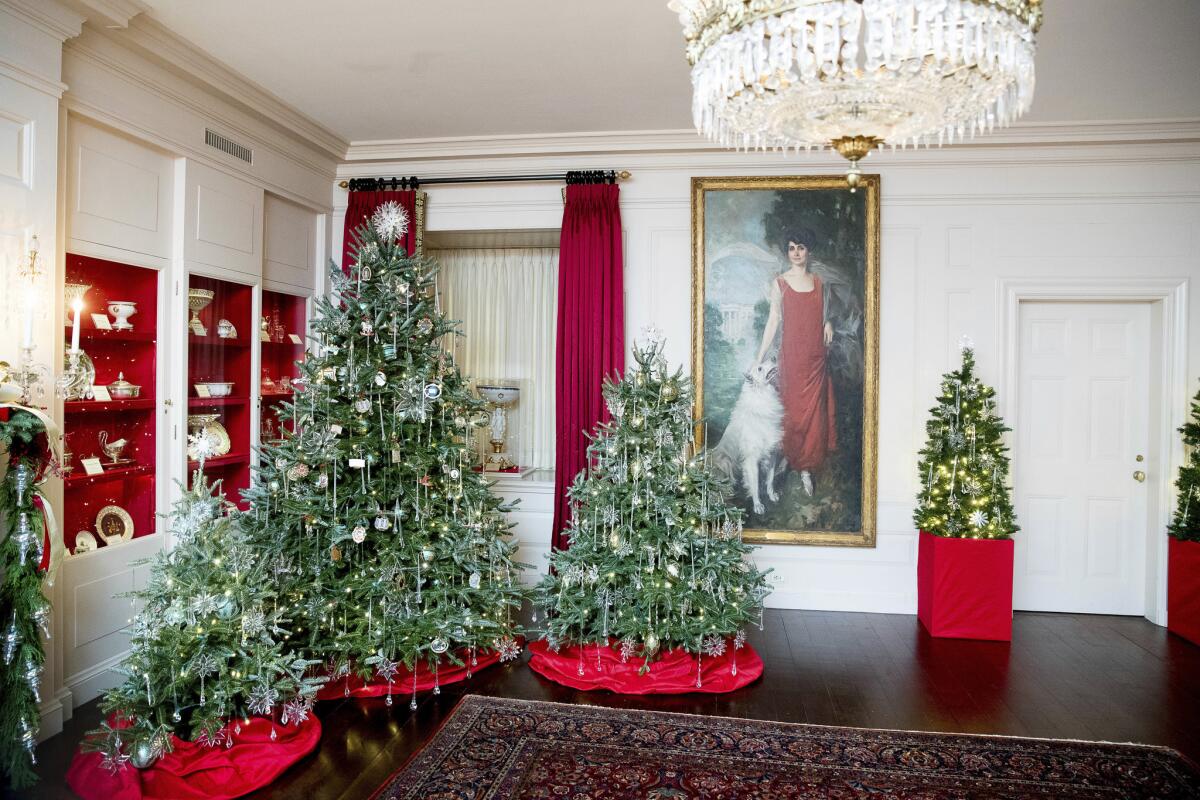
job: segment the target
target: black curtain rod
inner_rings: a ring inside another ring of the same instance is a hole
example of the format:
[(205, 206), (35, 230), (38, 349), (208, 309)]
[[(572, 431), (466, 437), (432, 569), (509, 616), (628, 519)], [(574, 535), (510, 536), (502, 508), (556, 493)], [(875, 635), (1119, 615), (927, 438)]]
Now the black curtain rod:
[(339, 182), (339, 187), (353, 191), (413, 190), (431, 185), (503, 182), (560, 181), (569, 184), (583, 184), (614, 183), (618, 180), (625, 180), (631, 176), (628, 171), (593, 170), (589, 171), (571, 171), (566, 173), (548, 174), (445, 177), (421, 179), (415, 176), (406, 177), (374, 178), (357, 178)]

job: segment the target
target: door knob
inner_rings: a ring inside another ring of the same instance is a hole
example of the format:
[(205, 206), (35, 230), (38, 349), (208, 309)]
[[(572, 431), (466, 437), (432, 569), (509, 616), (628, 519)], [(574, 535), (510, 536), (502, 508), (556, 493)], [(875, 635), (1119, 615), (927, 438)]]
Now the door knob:
[(1138, 470), (1133, 473), (1133, 479), (1140, 483), (1144, 482), (1146, 479), (1146, 475), (1144, 471)]

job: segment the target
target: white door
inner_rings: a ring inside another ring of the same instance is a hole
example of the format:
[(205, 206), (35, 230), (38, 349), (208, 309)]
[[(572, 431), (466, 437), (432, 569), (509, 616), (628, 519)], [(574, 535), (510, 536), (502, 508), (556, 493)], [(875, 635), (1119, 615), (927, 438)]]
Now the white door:
[(1015, 535), (1014, 609), (1023, 610), (1143, 615), (1147, 525), (1147, 448), (1149, 443), (1150, 305), (1142, 303), (1029, 303), (1020, 303), (1020, 346), (1016, 428), (1013, 457), (1015, 506), (1021, 531)]

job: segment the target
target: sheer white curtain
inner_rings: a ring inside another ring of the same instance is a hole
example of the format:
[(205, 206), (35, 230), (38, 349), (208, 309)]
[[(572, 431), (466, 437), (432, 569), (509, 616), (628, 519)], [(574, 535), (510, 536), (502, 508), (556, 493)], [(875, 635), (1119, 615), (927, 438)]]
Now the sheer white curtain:
[(521, 390), (516, 417), (519, 438), (516, 449), (521, 467), (554, 468), (555, 416), (555, 353), (558, 256), (557, 248), (507, 248), (503, 249), (450, 249), (430, 251), (429, 255), (439, 262), (438, 282), (443, 310), (450, 318), (461, 321), (460, 330), (466, 336), (458, 337), (453, 350), (459, 367), (473, 380), (518, 380)]

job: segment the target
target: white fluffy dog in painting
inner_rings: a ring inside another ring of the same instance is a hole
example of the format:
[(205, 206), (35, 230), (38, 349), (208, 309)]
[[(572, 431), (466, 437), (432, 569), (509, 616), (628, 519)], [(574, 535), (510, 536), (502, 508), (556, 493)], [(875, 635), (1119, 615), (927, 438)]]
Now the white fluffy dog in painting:
[(778, 369), (774, 363), (762, 362), (748, 371), (721, 440), (710, 452), (711, 466), (737, 485), (740, 472), (740, 481), (751, 501), (754, 513), (761, 514), (766, 510), (760, 494), (760, 485), (765, 481), (766, 496), (773, 503), (780, 499), (774, 483), (784, 466), (781, 454), (783, 408), (775, 384)]

